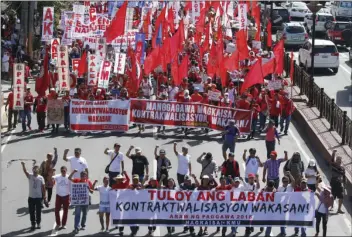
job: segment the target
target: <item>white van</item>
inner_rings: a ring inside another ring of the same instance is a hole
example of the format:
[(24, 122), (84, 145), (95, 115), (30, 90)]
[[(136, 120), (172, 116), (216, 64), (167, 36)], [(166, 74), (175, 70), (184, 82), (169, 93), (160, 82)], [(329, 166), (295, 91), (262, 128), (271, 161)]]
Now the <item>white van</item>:
[(336, 21), (352, 21), (352, 1), (332, 1), (331, 4), (331, 14), (335, 17)]

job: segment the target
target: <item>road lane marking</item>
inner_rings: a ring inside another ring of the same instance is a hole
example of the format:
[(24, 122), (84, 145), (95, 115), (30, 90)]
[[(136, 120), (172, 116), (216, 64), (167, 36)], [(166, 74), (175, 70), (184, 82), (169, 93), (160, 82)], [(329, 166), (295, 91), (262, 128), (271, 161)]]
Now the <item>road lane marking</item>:
[(1, 154), (3, 152), (7, 144), (11, 139), (13, 134), (15, 131), (16, 130), (12, 130), (10, 133), (10, 135), (9, 135), (4, 143), (1, 148)]
[(351, 74), (351, 69), (347, 69), (345, 66), (341, 65), (340, 66), (341, 68), (349, 74)]

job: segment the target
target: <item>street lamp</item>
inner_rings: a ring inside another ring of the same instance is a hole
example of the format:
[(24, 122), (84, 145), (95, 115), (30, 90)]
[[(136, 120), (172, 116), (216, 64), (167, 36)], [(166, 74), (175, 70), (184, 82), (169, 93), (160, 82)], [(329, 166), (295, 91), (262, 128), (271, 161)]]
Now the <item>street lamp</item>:
[(315, 35), (316, 17), (316, 13), (324, 6), (315, 1), (312, 1), (308, 4), (307, 5), (308, 9), (312, 12), (312, 18), (313, 22), (312, 29), (312, 45), (311, 62), (311, 76), (313, 79), (314, 75), (314, 66), (315, 48), (314, 50), (315, 42)]

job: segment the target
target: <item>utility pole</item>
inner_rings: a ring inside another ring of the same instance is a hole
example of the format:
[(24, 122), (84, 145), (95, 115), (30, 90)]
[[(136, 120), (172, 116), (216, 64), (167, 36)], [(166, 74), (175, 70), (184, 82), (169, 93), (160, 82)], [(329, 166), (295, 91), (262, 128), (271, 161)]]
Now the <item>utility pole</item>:
[(28, 52), (31, 58), (33, 57), (33, 44), (34, 26), (34, 11), (36, 2), (34, 1), (30, 1), (29, 4), (29, 8), (28, 25), (29, 30), (28, 33)]
[(25, 51), (27, 51), (26, 45), (27, 41), (28, 29), (28, 3), (30, 2), (24, 1), (22, 2), (21, 11), (21, 24), (20, 41), (20, 45), (25, 46)]

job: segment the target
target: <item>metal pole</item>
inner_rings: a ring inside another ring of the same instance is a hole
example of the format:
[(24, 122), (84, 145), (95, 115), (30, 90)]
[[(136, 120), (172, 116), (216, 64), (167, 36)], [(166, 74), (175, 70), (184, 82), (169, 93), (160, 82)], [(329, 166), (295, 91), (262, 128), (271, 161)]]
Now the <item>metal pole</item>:
[(342, 140), (341, 144), (344, 145), (345, 145), (346, 141), (346, 128), (347, 130), (346, 125), (347, 115), (347, 111), (343, 111), (343, 115), (342, 130)]
[(316, 17), (316, 12), (313, 12), (312, 16), (313, 20), (312, 31), (312, 47), (311, 64), (311, 76), (314, 77), (314, 65), (315, 51), (314, 46), (315, 48), (315, 33)]
[(34, 22), (34, 15), (35, 1), (31, 1), (29, 6), (28, 27), (29, 31), (28, 32), (28, 52), (31, 58), (32, 57), (33, 59), (33, 40)]

